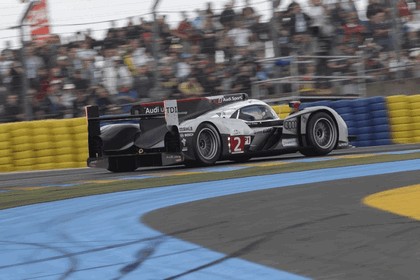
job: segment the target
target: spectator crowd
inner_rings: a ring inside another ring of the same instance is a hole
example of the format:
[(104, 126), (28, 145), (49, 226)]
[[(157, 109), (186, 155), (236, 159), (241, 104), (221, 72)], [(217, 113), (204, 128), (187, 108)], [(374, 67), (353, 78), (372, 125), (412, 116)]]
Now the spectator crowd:
[[(77, 40), (63, 43), (59, 35), (52, 35), (46, 40), (29, 42), (25, 48), (26, 75), (19, 59), (19, 51), (5, 46), (0, 55), (0, 121), (7, 122), (34, 119), (79, 117), (84, 115), (84, 105), (99, 105), (102, 114), (128, 111), (128, 104), (172, 98), (226, 94), (237, 92), (251, 93), (253, 83), (257, 81), (267, 81), (279, 75), (279, 68), (281, 77), (290, 75), (290, 68), (286, 58), (290, 56), (331, 56), (327, 59), (313, 59), (299, 64), (299, 73), (306, 82), (301, 87), (301, 91), (332, 87), (328, 82), (321, 83), (312, 77), (334, 75), (353, 75), (361, 61), (352, 58), (359, 55), (371, 82), (395, 78), (420, 77), (420, 4), (398, 0), (395, 19), (393, 7), (380, 0), (369, 0), (365, 17), (361, 17), (352, 0), (343, 0), (325, 5), (321, 0), (311, 0), (303, 7), (294, 1), (284, 10), (277, 10), (269, 21), (263, 22), (257, 10), (246, 0), (236, 4), (234, 0), (225, 3), (223, 10), (215, 11), (212, 1), (189, 18), (186, 12), (181, 12), (182, 19), (172, 28), (164, 15), (158, 15), (156, 24), (143, 18), (130, 18), (125, 27), (110, 27), (104, 39), (94, 38), (89, 30), (79, 36)], [(273, 42), (272, 54), (282, 58), (266, 62), (269, 42)], [(263, 85), (267, 95), (274, 95), (274, 85), (268, 82)], [(31, 116), (25, 115), (29, 109)]]

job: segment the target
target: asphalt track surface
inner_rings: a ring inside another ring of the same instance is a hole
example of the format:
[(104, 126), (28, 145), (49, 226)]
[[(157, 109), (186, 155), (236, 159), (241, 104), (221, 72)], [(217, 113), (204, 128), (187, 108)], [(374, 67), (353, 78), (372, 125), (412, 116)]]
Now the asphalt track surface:
[[(361, 199), (367, 195), (389, 189), (420, 183), (420, 159), (409, 161), (284, 174), (178, 186), (94, 196), (21, 207), (0, 211), (1, 228), (0, 233), (0, 279), (238, 279), (417, 279), (420, 274), (418, 237), (420, 232), (419, 222), (362, 205)], [(101, 170), (82, 169), (76, 170), (4, 174), (0, 176), (1, 185), (28, 185), (76, 181), (74, 175), (90, 180), (116, 176)], [(382, 151), (405, 149), (394, 147), (376, 148)], [(373, 151), (367, 149), (355, 149), (352, 153)], [(147, 170), (160, 173), (172, 169)]]
[[(367, 195), (386, 190), (420, 183), (420, 171), (414, 171), (333, 181), (252, 192), (184, 204), (158, 210), (143, 217), (145, 223), (162, 232), (179, 232), (176, 237), (231, 256), (239, 257), (257, 263), (316, 279), (420, 279), (420, 243), (417, 239), (420, 235), (420, 222), (361, 205), (361, 200)], [(196, 231), (186, 231), (192, 226), (197, 227)]]

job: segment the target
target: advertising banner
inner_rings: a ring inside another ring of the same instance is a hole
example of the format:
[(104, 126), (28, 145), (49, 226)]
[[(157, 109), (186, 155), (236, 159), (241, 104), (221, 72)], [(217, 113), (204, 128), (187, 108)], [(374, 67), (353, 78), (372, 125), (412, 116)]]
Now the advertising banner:
[(25, 20), (26, 24), (29, 26), (31, 39), (35, 41), (48, 39), (50, 35), (50, 31), (48, 15), (47, 4), (47, 0), (41, 0), (37, 1), (33, 1), (32, 5), (30, 9), (27, 13)]

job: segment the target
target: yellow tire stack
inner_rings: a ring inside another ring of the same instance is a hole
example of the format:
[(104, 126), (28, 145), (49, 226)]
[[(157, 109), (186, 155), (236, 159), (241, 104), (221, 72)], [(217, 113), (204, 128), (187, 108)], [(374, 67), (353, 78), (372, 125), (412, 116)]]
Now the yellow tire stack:
[(418, 95), (414, 95), (408, 96), (408, 101), (410, 106), (412, 125), (412, 133), (413, 139), (415, 143), (420, 143), (420, 94), (416, 94)]
[(51, 162), (55, 165), (55, 169), (70, 168), (74, 166), (73, 159), (73, 153), (75, 152), (72, 146), (73, 142), (72, 135), (70, 131), (70, 127), (71, 119), (66, 119), (64, 120), (48, 120), (46, 127), (48, 127), (52, 135), (53, 142), (52, 147), (54, 155), (53, 162)]
[(87, 127), (85, 118), (77, 118), (75, 119), (53, 120), (44, 120), (38, 121), (0, 124), (0, 172), (42, 170), (86, 167), (86, 160), (88, 156), (87, 137)]
[(20, 122), (11, 124), (9, 133), (10, 139), (10, 149), (12, 153), (11, 157), (13, 162), (13, 171), (22, 171), (35, 170), (34, 165), (35, 154), (33, 148), (33, 142), (32, 137), (34, 124), (31, 122)]
[(272, 107), (278, 116), (282, 119), (286, 118), (290, 113), (291, 112), (291, 108), (287, 105), (274, 105)]
[(410, 103), (410, 97), (403, 95), (396, 95), (387, 97), (387, 104), (389, 116), (391, 127), (391, 132), (392, 138), (394, 143), (403, 144), (414, 143), (415, 141), (413, 130), (413, 125), (412, 112)]
[(43, 120), (35, 122), (37, 127), (33, 129), (34, 135), (33, 137), (34, 139), (33, 143), (35, 151), (36, 156), (35, 161), (36, 168), (39, 170), (47, 170), (57, 168), (55, 162), (55, 147), (54, 143), (55, 141), (53, 127), (52, 123), (58, 122), (54, 120)]
[(70, 128), (69, 130), (72, 135), (73, 143), (72, 147), (74, 150), (73, 157), (74, 167), (86, 167), (86, 161), (88, 157), (88, 140), (87, 142), (88, 137), (86, 119), (84, 118), (76, 118), (71, 120)]
[(12, 125), (13, 124), (4, 124), (0, 125), (0, 172), (6, 172), (13, 171), (14, 167), (13, 164), (13, 160), (12, 156), (13, 152), (11, 149), (10, 137), (10, 133), (9, 132)]

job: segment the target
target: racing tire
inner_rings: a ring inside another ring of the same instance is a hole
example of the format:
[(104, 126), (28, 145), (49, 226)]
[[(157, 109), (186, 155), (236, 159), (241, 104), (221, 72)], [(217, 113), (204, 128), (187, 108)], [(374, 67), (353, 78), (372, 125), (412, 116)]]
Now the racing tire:
[(222, 149), (221, 140), (219, 133), (216, 128), (212, 125), (207, 123), (202, 123), (197, 129), (194, 135), (193, 140), (193, 149), (195, 156), (195, 161), (198, 165), (207, 166), (215, 164), (220, 157)]
[(336, 146), (338, 138), (338, 130), (336, 125), (334, 121), (330, 115), (324, 112), (318, 112), (311, 117), (308, 123), (307, 128), (307, 138), (308, 146), (300, 150), (301, 153), (306, 156), (321, 156), (326, 155), (332, 151)]
[(115, 172), (113, 173), (127, 172), (131, 172), (136, 170), (137, 168), (135, 158), (125, 157), (114, 157), (108, 159), (108, 171)]

